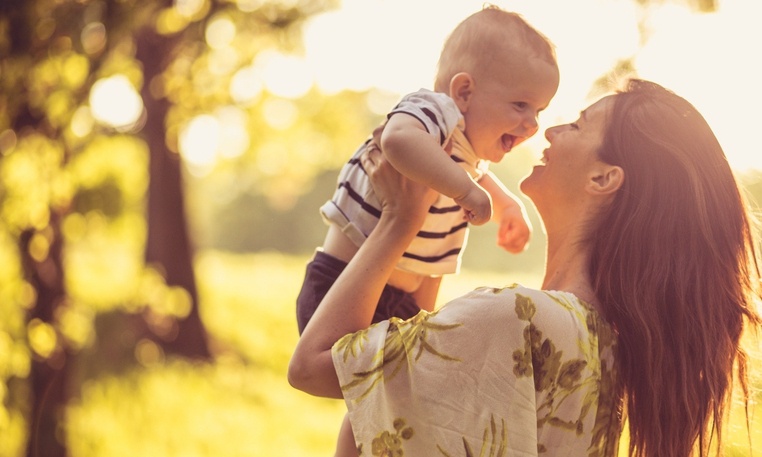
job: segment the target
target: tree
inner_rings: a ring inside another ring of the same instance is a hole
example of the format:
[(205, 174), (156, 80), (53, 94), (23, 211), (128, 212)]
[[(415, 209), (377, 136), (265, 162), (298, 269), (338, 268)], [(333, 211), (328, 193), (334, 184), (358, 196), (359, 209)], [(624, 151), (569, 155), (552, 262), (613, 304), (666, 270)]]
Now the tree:
[[(135, 338), (148, 338), (170, 354), (206, 358), (210, 356), (198, 310), (192, 266), (192, 251), (185, 224), (180, 156), (166, 146), (176, 144), (177, 125), (199, 110), (210, 109), (215, 97), (178, 107), (178, 100), (189, 98), (186, 85), (177, 90), (161, 87), (179, 54), (186, 60), (202, 59), (207, 49), (204, 39), (205, 24), (221, 11), (265, 34), (288, 30), (311, 14), (331, 5), (332, 1), (269, 2), (244, 13), (231, 1), (200, 2), (198, 10), (182, 13), (169, 1), (140, 0), (57, 2), (46, 0), (8, 0), (0, 4), (0, 45), (2, 81), (0, 127), (0, 239), (4, 259), (12, 262), (0, 269), (9, 308), (2, 311), (10, 317), (0, 324), (0, 336), (10, 339), (14, 359), (1, 371), (14, 399), (22, 397), (24, 380), (32, 388), (28, 410), (22, 401), (10, 406), (25, 413), (30, 422), (27, 455), (65, 456), (66, 451), (60, 428), (63, 408), (77, 385), (70, 385), (72, 360), (84, 343), (68, 323), (71, 315), (88, 316), (81, 308), (89, 306), (75, 284), (100, 282), (98, 271), (89, 271), (87, 281), (65, 260), (75, 252), (73, 238), (102, 230), (101, 221), (113, 225), (124, 224), (125, 214), (138, 212), (144, 198), (122, 181), (123, 169), (102, 163), (119, 159), (107, 157), (110, 149), (130, 142), (132, 154), (139, 158), (142, 146), (150, 152), (150, 182), (148, 192), (148, 227), (145, 246), (146, 271), (132, 270), (122, 279), (129, 284), (144, 284), (154, 268), (163, 275), (162, 281), (148, 280), (150, 287), (113, 294), (108, 299), (113, 307), (129, 310), (129, 327), (140, 329)], [(126, 75), (135, 87), (140, 87), (145, 109), (144, 123), (124, 130), (95, 122), (90, 105), (91, 88), (101, 79), (117, 74)], [(166, 312), (165, 301), (181, 302), (179, 313)], [(27, 358), (29, 366), (17, 361)], [(137, 237), (133, 227), (130, 237)]]

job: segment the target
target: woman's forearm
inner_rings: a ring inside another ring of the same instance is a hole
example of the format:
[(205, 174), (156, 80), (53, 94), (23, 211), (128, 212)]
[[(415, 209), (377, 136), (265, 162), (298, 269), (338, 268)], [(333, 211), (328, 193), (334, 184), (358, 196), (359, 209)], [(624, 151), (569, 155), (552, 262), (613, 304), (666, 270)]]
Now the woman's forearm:
[(341, 398), (341, 391), (331, 358), (331, 346), (343, 336), (368, 327), (383, 289), (397, 262), (416, 233), (419, 225), (412, 226), (409, 217), (391, 212), (384, 212), (377, 226), (328, 292), (302, 334), (291, 360), (288, 374), (291, 385), (312, 395)]

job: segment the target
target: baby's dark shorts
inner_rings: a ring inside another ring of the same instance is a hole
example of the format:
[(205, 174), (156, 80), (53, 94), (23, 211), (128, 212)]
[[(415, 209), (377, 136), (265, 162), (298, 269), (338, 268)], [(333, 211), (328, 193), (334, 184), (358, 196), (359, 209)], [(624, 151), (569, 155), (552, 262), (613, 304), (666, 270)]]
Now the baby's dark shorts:
[[(297, 299), (296, 313), (299, 332), (301, 334), (325, 295), (334, 283), (347, 264), (340, 260), (321, 251), (317, 251), (313, 260), (307, 264), (305, 277), (302, 288)], [(396, 317), (407, 319), (416, 315), (420, 310), (414, 298), (411, 294), (391, 286), (386, 285), (383, 291), (372, 320), (373, 323)]]

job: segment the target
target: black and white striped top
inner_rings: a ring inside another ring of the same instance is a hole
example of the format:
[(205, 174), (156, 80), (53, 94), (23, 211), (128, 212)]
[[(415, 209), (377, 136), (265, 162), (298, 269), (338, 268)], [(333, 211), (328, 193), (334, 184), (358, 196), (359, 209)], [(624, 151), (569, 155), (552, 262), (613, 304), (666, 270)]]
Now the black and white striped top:
[[(462, 209), (450, 198), (441, 194), (432, 207), (421, 229), (399, 262), (398, 268), (421, 275), (434, 276), (459, 272), (461, 257), (468, 235), (468, 224), (463, 218)], [(377, 224), (380, 213), (380, 205), (359, 159), (369, 141), (365, 141), (340, 171), (336, 190), (332, 198), (321, 207), (320, 211), (326, 223), (335, 224), (359, 247)], [(478, 159), (463, 133), (464, 125), (463, 117), (453, 100), (445, 94), (422, 89), (404, 97), (388, 116), (398, 113), (404, 113), (414, 116), (422, 122), (428, 132), (443, 146), (452, 140), (453, 145), (451, 158), (477, 181), (486, 173), (487, 162)]]

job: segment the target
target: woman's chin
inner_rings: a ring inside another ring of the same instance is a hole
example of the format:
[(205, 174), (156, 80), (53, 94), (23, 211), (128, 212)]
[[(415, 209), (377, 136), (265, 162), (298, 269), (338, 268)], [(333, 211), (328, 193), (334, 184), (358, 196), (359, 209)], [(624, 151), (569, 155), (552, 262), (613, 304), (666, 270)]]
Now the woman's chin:
[(520, 181), (519, 186), (521, 192), (531, 198), (532, 192), (535, 187), (534, 182), (542, 171), (543, 170), (537, 170), (545, 167), (539, 165), (534, 167), (529, 175), (524, 178)]

